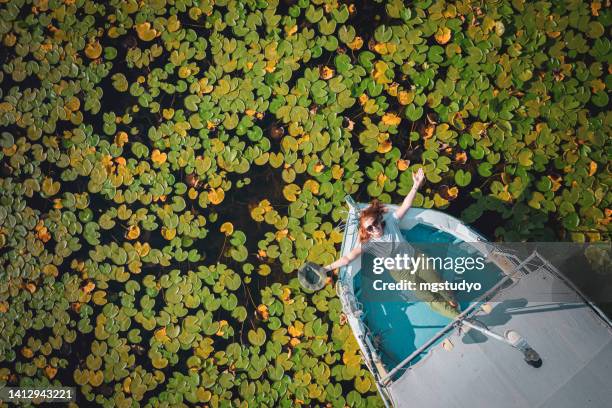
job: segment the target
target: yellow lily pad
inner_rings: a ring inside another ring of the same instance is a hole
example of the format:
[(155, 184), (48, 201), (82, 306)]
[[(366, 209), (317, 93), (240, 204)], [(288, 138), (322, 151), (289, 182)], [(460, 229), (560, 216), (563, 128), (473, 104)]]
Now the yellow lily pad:
[(137, 225), (134, 225), (130, 226), (125, 237), (132, 240), (138, 238), (140, 234), (140, 229)]
[(353, 50), (357, 50), (361, 48), (363, 46), (364, 42), (362, 37), (358, 36), (356, 36), (351, 42), (347, 44), (349, 48)]
[(225, 194), (224, 190), (222, 188), (218, 188), (216, 189), (212, 189), (212, 190), (208, 192), (208, 198), (211, 203), (215, 205), (219, 204), (224, 200)]
[(443, 45), (449, 42), (451, 37), (451, 30), (447, 27), (440, 27), (437, 31), (435, 35), (435, 38), (438, 43)]
[(283, 194), (288, 201), (292, 202), (296, 201), (297, 197), (301, 191), (299, 187), (295, 184), (291, 183), (293, 184), (286, 185), (283, 189)]
[(221, 232), (228, 236), (232, 234), (234, 230), (233, 224), (230, 222), (226, 222), (222, 224), (220, 228), (220, 232)]
[(162, 152), (161, 153), (159, 149), (154, 149), (152, 153), (152, 154), (151, 158), (154, 163), (161, 164), (165, 163), (167, 159), (167, 154)]
[(159, 33), (153, 28), (151, 26), (150, 22), (143, 22), (143, 23), (136, 25), (136, 29), (138, 37), (142, 40), (145, 41), (150, 41), (154, 39), (157, 35)]
[(373, 73), (373, 77), (376, 82), (380, 84), (389, 83), (393, 82), (388, 78), (386, 76), (386, 72), (388, 69), (388, 65), (383, 61), (378, 61), (375, 65), (375, 67)]
[(96, 41), (88, 43), (85, 48), (85, 53), (87, 57), (91, 59), (95, 59), (99, 58), (102, 53), (102, 47), (98, 41), (96, 39)]
[(128, 135), (125, 131), (121, 131), (116, 134), (114, 142), (117, 146), (121, 147), (125, 146), (123, 145), (128, 142)]
[(167, 240), (172, 240), (176, 235), (176, 230), (177, 229), (173, 228), (162, 227), (161, 233), (163, 237)]
[(397, 114), (391, 113), (386, 113), (382, 118), (382, 123), (386, 125), (392, 126), (396, 126), (400, 124), (401, 123), (401, 119)]

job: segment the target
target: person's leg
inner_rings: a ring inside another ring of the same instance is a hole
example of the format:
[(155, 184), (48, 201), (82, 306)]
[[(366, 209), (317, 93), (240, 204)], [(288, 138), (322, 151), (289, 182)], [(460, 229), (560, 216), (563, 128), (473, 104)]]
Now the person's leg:
[[(442, 283), (443, 281), (437, 271), (432, 267), (426, 268), (428, 267), (422, 267), (417, 270), (416, 275), (421, 279), (426, 282), (433, 283)], [(450, 302), (457, 303), (453, 293), (447, 290), (441, 290), (437, 292), (445, 299)]]
[(447, 300), (438, 292), (434, 292), (424, 289), (418, 289), (421, 283), (427, 283), (418, 276), (416, 279), (417, 290), (413, 291), (418, 298), (427, 303), (430, 308), (437, 313), (442, 315), (450, 319), (453, 319), (461, 313), (455, 307), (451, 306)]
[(404, 281), (413, 282), (416, 278), (415, 274), (411, 274), (409, 270), (401, 269), (397, 269), (395, 270), (390, 270), (389, 273), (394, 281), (400, 283), (398, 282)]
[[(432, 310), (448, 318), (453, 319), (459, 315), (459, 311), (448, 303), (443, 296), (428, 290), (423, 290), (419, 288), (420, 284), (426, 282), (419, 275), (419, 273), (413, 274), (406, 270), (391, 270), (389, 272), (393, 279), (398, 282), (404, 280), (415, 283), (416, 287), (415, 291), (411, 291), (418, 300), (426, 302)], [(406, 296), (407, 300), (411, 296)]]
[[(414, 283), (418, 288), (418, 284), (419, 278), (414, 274), (410, 273), (410, 270), (400, 269), (398, 270), (390, 270), (389, 273), (394, 281), (400, 283), (398, 282), (404, 281)], [(427, 299), (421, 298), (417, 292), (412, 290), (404, 290), (401, 294), (404, 299), (408, 302), (423, 301), (427, 301)]]

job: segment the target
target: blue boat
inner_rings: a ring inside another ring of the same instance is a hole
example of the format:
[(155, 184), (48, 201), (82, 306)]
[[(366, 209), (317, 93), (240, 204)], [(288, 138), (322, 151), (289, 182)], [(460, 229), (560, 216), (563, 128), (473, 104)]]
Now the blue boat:
[[(461, 278), (480, 282), (486, 288), (476, 296), (462, 293), (457, 295), (462, 312), (456, 319), (451, 320), (432, 311), (425, 302), (408, 302), (399, 296), (395, 300), (392, 296), (382, 302), (363, 297), (359, 258), (341, 269), (336, 288), (348, 322), (360, 347), (364, 361), (374, 377), (380, 394), (387, 407), (491, 407), (502, 408), (547, 407), (599, 407), (612, 406), (612, 389), (609, 385), (609, 377), (612, 372), (612, 324), (605, 314), (589, 301), (548, 262), (535, 251), (524, 259), (490, 250), (495, 247), (483, 236), (454, 217), (435, 210), (411, 208), (401, 221), (400, 228), (408, 242), (428, 242), (449, 243), (453, 249), (481, 253), (490, 260), (486, 268), (477, 275), (466, 274)], [(346, 255), (357, 244), (359, 210), (367, 206), (348, 197), (349, 211), (345, 227), (341, 255)], [(534, 290), (540, 293), (556, 290), (563, 285), (571, 295), (567, 302), (536, 302), (524, 299), (524, 294)], [(392, 211), (397, 206), (388, 205)]]

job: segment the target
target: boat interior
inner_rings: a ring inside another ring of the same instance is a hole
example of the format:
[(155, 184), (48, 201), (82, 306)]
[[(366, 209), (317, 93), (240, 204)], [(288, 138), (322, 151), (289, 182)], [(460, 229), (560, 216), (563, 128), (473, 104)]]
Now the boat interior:
[[(353, 278), (353, 286), (356, 299), (363, 306), (361, 318), (371, 342), (377, 351), (386, 371), (390, 371), (424, 344), (450, 323), (450, 319), (439, 314), (431, 309), (426, 302), (419, 301), (409, 302), (399, 292), (385, 291), (385, 301), (373, 301), (367, 296), (363, 296), (362, 287), (362, 273), (354, 273)], [(451, 257), (470, 256), (460, 245), (443, 245), (461, 243), (462, 240), (449, 233), (420, 222), (409, 229), (401, 229), (407, 241), (416, 244), (425, 243), (426, 255), (437, 257)], [(463, 311), (481, 295), (501, 280), (504, 274), (494, 263), (486, 263), (484, 269), (467, 271), (459, 275), (452, 270), (444, 269), (438, 271), (442, 279), (450, 282), (462, 280), (481, 284), (481, 290), (471, 292), (459, 291), (454, 294)], [(415, 363), (427, 352), (427, 348), (411, 362)], [(432, 346), (445, 340), (443, 336)], [(436, 243), (442, 245), (430, 245)]]

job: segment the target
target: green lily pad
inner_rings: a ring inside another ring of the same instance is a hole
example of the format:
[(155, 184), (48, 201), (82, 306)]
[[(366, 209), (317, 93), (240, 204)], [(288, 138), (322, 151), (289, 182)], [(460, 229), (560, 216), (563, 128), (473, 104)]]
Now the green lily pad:
[(256, 329), (258, 330), (249, 330), (248, 334), (248, 338), (251, 344), (255, 345), (256, 346), (262, 346), (264, 343), (266, 339), (266, 334), (264, 330), (260, 328)]

